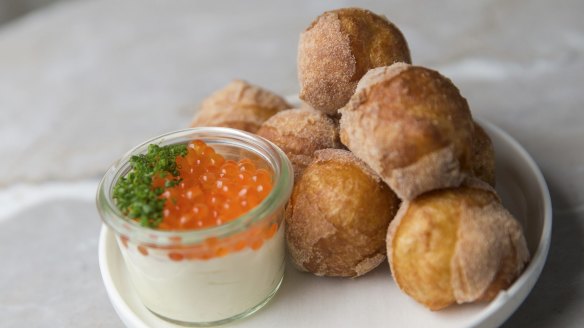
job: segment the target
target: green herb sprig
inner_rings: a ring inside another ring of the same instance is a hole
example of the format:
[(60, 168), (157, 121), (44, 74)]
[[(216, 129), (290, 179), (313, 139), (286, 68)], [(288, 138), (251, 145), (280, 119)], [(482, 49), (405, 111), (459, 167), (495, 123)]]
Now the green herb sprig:
[[(163, 211), (165, 200), (159, 197), (165, 189), (173, 186), (180, 182), (179, 174), (175, 159), (180, 156), (183, 157), (187, 154), (187, 145), (183, 144), (160, 146), (152, 144), (148, 146), (147, 153), (130, 157), (130, 162), (132, 169), (128, 174), (120, 179), (114, 188), (113, 197), (117, 206), (123, 214), (135, 220), (145, 227), (156, 228), (161, 222), (163, 218)], [(156, 177), (166, 178), (166, 182), (164, 187), (153, 188), (153, 179)]]

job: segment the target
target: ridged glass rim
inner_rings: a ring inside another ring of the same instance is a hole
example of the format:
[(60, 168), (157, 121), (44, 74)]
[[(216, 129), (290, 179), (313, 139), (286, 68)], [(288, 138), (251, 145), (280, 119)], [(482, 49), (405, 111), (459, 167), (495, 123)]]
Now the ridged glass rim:
[[(210, 237), (220, 238), (244, 231), (252, 224), (261, 220), (285, 205), (291, 195), (293, 184), (293, 171), (291, 163), (283, 151), (269, 141), (259, 136), (236, 129), (217, 127), (199, 127), (179, 130), (163, 134), (148, 140), (131, 149), (109, 168), (99, 183), (96, 198), (96, 203), (98, 211), (105, 224), (117, 234), (127, 236), (130, 240), (148, 244), (165, 245), (176, 245), (178, 237), (181, 244), (192, 244), (201, 242)], [(205, 141), (210, 145), (222, 144), (244, 149), (255, 154), (269, 164), (273, 171), (273, 176), (274, 185), (272, 190), (264, 200), (250, 211), (227, 223), (214, 227), (202, 229), (183, 231), (165, 231), (144, 227), (121, 213), (112, 197), (114, 187), (119, 179), (131, 170), (130, 161), (131, 156), (145, 153), (150, 144), (165, 145), (185, 143), (197, 139)]]

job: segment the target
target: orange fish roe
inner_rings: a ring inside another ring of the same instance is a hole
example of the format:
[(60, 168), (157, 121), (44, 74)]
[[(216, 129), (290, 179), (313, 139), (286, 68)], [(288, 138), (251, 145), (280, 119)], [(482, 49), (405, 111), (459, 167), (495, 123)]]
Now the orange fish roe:
[[(176, 157), (176, 163), (180, 174), (181, 182), (174, 186), (166, 189), (160, 197), (166, 198), (163, 213), (163, 219), (158, 228), (162, 230), (189, 230), (207, 228), (224, 224), (235, 219), (256, 206), (269, 194), (272, 188), (272, 176), (268, 170), (256, 167), (250, 159), (244, 158), (238, 162), (226, 159), (200, 140), (189, 143), (187, 155), (183, 157)], [(164, 178), (155, 178), (152, 186), (164, 186)]]

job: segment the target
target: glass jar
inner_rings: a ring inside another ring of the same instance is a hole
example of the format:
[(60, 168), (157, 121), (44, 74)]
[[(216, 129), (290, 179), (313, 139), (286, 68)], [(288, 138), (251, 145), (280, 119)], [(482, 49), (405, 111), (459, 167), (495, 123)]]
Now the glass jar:
[[(104, 222), (114, 232), (130, 278), (137, 294), (145, 306), (153, 313), (167, 320), (183, 324), (203, 326), (221, 324), (250, 315), (267, 303), (277, 291), (283, 278), (285, 263), (285, 252), (283, 210), (290, 196), (293, 183), (293, 173), (290, 161), (278, 147), (258, 136), (234, 129), (209, 127), (187, 129), (166, 134), (147, 141), (128, 152), (108, 170), (99, 185), (97, 193), (97, 208)], [(222, 225), (206, 229), (183, 231), (165, 231), (148, 228), (124, 216), (116, 206), (112, 196), (117, 181), (131, 170), (130, 157), (146, 153), (149, 144), (163, 145), (186, 143), (194, 140), (202, 140), (227, 159), (249, 158), (260, 168), (265, 168), (273, 173), (273, 187), (271, 193), (257, 206), (238, 218)]]

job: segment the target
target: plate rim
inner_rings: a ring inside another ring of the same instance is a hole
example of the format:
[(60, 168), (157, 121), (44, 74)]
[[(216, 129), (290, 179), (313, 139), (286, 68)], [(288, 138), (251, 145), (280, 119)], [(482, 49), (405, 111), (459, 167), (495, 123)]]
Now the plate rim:
[[(543, 201), (543, 225), (537, 248), (528, 266), (510, 288), (499, 293), (477, 316), (468, 327), (489, 327), (501, 324), (511, 316), (524, 301), (530, 293), (538, 280), (545, 265), (551, 242), (552, 220), (552, 204), (548, 186), (542, 173), (535, 161), (519, 142), (501, 128), (481, 118), (473, 117), (475, 121), (489, 132), (493, 132), (503, 139), (523, 160), (535, 177), (539, 196)], [(109, 265), (108, 242), (111, 232), (107, 226), (102, 223), (99, 240), (98, 250), (99, 264), (102, 277), (108, 296), (117, 314), (126, 326), (133, 327), (148, 328), (146, 324), (130, 307), (121, 295), (116, 287)], [(516, 298), (516, 302), (509, 307), (509, 302), (512, 298)], [(504, 313), (506, 304), (508, 307)]]

